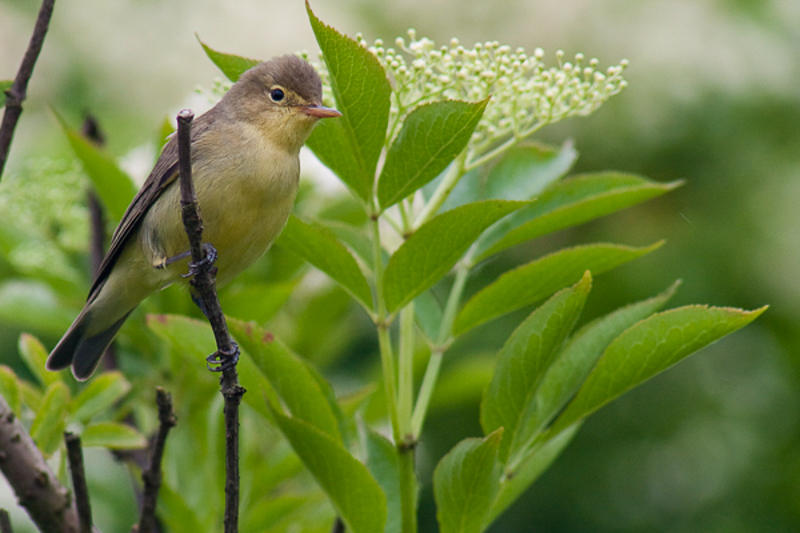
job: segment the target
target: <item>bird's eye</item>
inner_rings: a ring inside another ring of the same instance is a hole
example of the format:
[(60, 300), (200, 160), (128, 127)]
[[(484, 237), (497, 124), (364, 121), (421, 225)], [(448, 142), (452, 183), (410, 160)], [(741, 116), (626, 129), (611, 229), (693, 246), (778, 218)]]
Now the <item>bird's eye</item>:
[(284, 91), (278, 88), (275, 88), (270, 91), (270, 97), (274, 102), (278, 102), (283, 100), (285, 96)]

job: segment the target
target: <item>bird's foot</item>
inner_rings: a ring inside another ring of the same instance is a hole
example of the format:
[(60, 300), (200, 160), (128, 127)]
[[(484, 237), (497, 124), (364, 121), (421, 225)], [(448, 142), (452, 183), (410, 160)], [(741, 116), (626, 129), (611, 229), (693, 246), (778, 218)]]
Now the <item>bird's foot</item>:
[(230, 351), (219, 350), (210, 355), (206, 358), (208, 370), (214, 372), (222, 372), (235, 367), (238, 362), (240, 353), (238, 345), (235, 342), (231, 341), (232, 347)]
[(198, 262), (189, 262), (189, 273), (181, 275), (184, 278), (190, 278), (196, 276), (202, 269), (211, 267), (216, 262), (218, 255), (218, 253), (214, 246), (209, 243), (203, 243), (203, 247), (206, 253), (204, 258)]

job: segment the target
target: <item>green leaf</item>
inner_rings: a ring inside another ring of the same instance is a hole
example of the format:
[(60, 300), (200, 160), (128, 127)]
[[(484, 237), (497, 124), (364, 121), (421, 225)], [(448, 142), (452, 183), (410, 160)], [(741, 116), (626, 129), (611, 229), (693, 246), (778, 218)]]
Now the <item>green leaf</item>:
[(384, 144), (388, 123), (391, 88), (382, 67), (376, 57), (354, 40), (340, 33), (317, 18), (306, 3), (309, 19), (330, 74), (331, 88), (335, 98), (337, 109), (343, 114), (339, 119), (324, 121), (315, 129), (307, 144), (322, 162), (332, 170), (357, 196), (366, 201), (371, 197), (378, 159)]
[(48, 456), (56, 451), (63, 439), (63, 433), (66, 427), (69, 412), (70, 394), (67, 385), (61, 381), (55, 381), (47, 388), (37, 411), (31, 427), (30, 434), (44, 456)]
[[(486, 171), (483, 166), (469, 172), (462, 177), (444, 204), (444, 209), (448, 209), (471, 202), (489, 199), (524, 200), (532, 199), (548, 186), (567, 172), (572, 166), (578, 155), (571, 141), (567, 141), (561, 148), (529, 143), (509, 149), (503, 158)], [(426, 192), (432, 192), (430, 187), (426, 187)]]
[(3, 304), (0, 308), (0, 321), (7, 326), (14, 326), (20, 329), (42, 333), (48, 333), (53, 336), (63, 334), (77, 314), (78, 310), (71, 311), (62, 304), (56, 291), (45, 282), (29, 279), (10, 279), (0, 284), (0, 300)]
[(367, 456), (367, 467), (385, 494), (387, 501), (387, 513), (388, 517), (384, 533), (400, 533), (402, 529), (401, 496), (399, 464), (399, 460), (396, 447), (382, 435), (365, 425), (365, 436)]
[(414, 313), (417, 324), (430, 341), (437, 339), (443, 316), (443, 304), (437, 298), (432, 291), (424, 291), (414, 299)]
[(367, 309), (372, 309), (372, 297), (370, 288), (357, 262), (345, 246), (340, 243), (332, 233), (322, 226), (308, 224), (292, 215), (288, 221), (276, 244), (293, 252), (324, 272), (345, 289)]
[(526, 424), (526, 417), (536, 397), (536, 392), (548, 369), (558, 354), (579, 316), (591, 287), (591, 276), (588, 271), (576, 285), (557, 293), (535, 311), (514, 331), (498, 354), (494, 375), (490, 384), (485, 391), (481, 405), (481, 425), (486, 435), (501, 427), (505, 428), (505, 436), (499, 450), (499, 458), (504, 464), (508, 457), (525, 451), (531, 445), (534, 435)]
[(580, 224), (650, 199), (672, 190), (681, 185), (681, 181), (663, 184), (650, 181), (640, 176), (616, 172), (605, 172), (593, 174), (579, 175), (557, 183), (550, 187), (531, 205), (518, 211), (492, 227), (482, 236), (477, 246), (476, 263), (500, 251), (522, 242), (562, 229)]
[(10, 90), (13, 84), (13, 80), (0, 80), (0, 107), (5, 107), (7, 97), (6, 95), (6, 91)]
[(452, 268), (467, 249), (486, 228), (504, 216), (526, 204), (522, 202), (511, 202), (499, 200), (493, 200), (468, 204), (440, 214), (423, 225), (394, 253), (387, 266), (384, 276), (383, 291), (389, 313), (404, 305), (434, 284)]
[(195, 533), (208, 530), (208, 524), (199, 517), (195, 511), (184, 498), (180, 490), (171, 485), (169, 477), (163, 481), (159, 491), (157, 511), (159, 519), (162, 520), (170, 533)]
[(19, 338), (18, 343), (18, 349), (21, 357), (32, 374), (37, 378), (38, 382), (46, 388), (53, 383), (61, 380), (60, 374), (46, 370), (45, 365), (48, 356), (48, 352), (39, 340), (35, 337), (27, 333), (22, 333)]
[(610, 344), (572, 402), (555, 422), (552, 429), (554, 433), (586, 417), (610, 401), (666, 369), (705, 346), (748, 324), (765, 311), (766, 307), (751, 311), (736, 309), (691, 305), (655, 314), (627, 329)]
[(254, 323), (245, 323), (231, 318), (228, 324), (232, 334), (249, 356), (260, 373), (264, 375), (283, 401), (293, 416), (310, 424), (338, 442), (342, 441), (337, 418), (329, 403), (329, 399), (307, 367), (306, 363), (268, 332)]
[[(364, 228), (341, 222), (325, 220), (320, 222), (346, 246), (350, 249), (361, 262), (371, 271), (374, 269), (372, 243)], [(388, 253), (382, 250), (383, 256), (387, 262), (389, 258)]]
[(488, 523), (492, 522), (516, 500), (537, 479), (544, 473), (576, 435), (581, 424), (578, 423), (538, 445), (527, 454), (513, 472), (507, 472), (503, 475), (499, 490), (491, 511)]
[(221, 52), (215, 50), (206, 45), (199, 37), (196, 33), (195, 35), (198, 41), (209, 58), (222, 72), (230, 81), (236, 82), (243, 73), (261, 62), (258, 60)]
[(463, 440), (444, 456), (435, 469), (433, 478), (434, 492), (437, 508), (437, 516), (441, 533), (481, 533), (488, 525), (488, 517), (499, 486), (501, 467), (498, 461), (498, 448), (503, 432), (501, 428), (482, 439), (472, 438)]
[(467, 144), (478, 123), (489, 100), (474, 103), (452, 100), (432, 103), (420, 106), (413, 110), (404, 120), (402, 128), (389, 150), (378, 183), (378, 198), (381, 208), (385, 209), (409, 195), (435, 178), (458, 156)]
[[(178, 356), (173, 359), (173, 365), (179, 365), (173, 370), (180, 373), (181, 380), (192, 381), (208, 377), (203, 359), (215, 349), (213, 334), (207, 321), (195, 319), (180, 315), (150, 314), (147, 318), (147, 326)], [(240, 378), (243, 387), (251, 391), (259, 391), (258, 394), (244, 394), (243, 401), (266, 419), (271, 420), (271, 414), (264, 401), (265, 397), (272, 399), (278, 404), (277, 396), (266, 378), (256, 368), (248, 354), (243, 352), (239, 362)], [(212, 382), (206, 380), (199, 382), (196, 388), (212, 386)], [(233, 319), (228, 318), (229, 326)]]
[(126, 450), (141, 449), (147, 447), (147, 439), (135, 429), (127, 425), (114, 422), (100, 422), (86, 427), (81, 435), (81, 442), (84, 447), (103, 447), (114, 450)]
[(260, 499), (248, 509), (242, 510), (241, 515), (240, 531), (258, 531), (271, 532), (284, 531), (291, 526), (297, 527), (299, 531), (303, 531), (298, 523), (306, 515), (303, 506), (309, 503), (309, 498), (293, 495), (273, 496), (271, 493), (268, 499)]
[(56, 115), (72, 149), (81, 162), (85, 171), (90, 178), (98, 195), (108, 211), (110, 218), (117, 221), (121, 219), (133, 197), (137, 192), (132, 180), (126, 173), (121, 170), (114, 159), (104, 151), (88, 140), (79, 132), (69, 127), (61, 117)]
[(41, 404), (44, 393), (43, 391), (26, 380), (18, 379), (17, 384), (18, 384), (20, 399), (23, 405), (27, 406), (34, 411), (38, 411), (39, 407)]
[(236, 317), (243, 320), (252, 320), (263, 324), (270, 320), (286, 302), (301, 278), (298, 277), (290, 281), (281, 283), (235, 282), (226, 286), (219, 294), (221, 305), (227, 315)]
[(378, 484), (364, 465), (357, 460), (338, 442), (326, 434), (304, 421), (286, 417), (274, 411), (273, 415), (277, 423), (297, 454), (328, 496), (347, 527), (347, 532), (358, 533), (383, 533), (387, 518), (387, 506), (386, 497)]
[(456, 319), (453, 330), (455, 335), (459, 335), (471, 328), (507, 313), (533, 303), (576, 281), (588, 270), (595, 276), (648, 253), (660, 247), (664, 242), (659, 242), (649, 246), (640, 248), (604, 243), (579, 246), (561, 250), (505, 273), (494, 282), (475, 294), (463, 307)]
[(0, 365), (0, 394), (8, 404), (11, 410), (18, 418), (21, 414), (22, 398), (20, 388), (19, 379), (11, 368), (5, 365)]
[(574, 334), (548, 370), (536, 394), (536, 398), (526, 416), (526, 423), (532, 432), (540, 432), (576, 393), (610, 342), (629, 327), (660, 309), (674, 294), (680, 282), (676, 282), (663, 293), (657, 296), (619, 309), (586, 325)]
[(131, 388), (130, 384), (119, 371), (110, 371), (96, 376), (89, 384), (75, 399), (73, 403), (71, 420), (86, 422), (96, 415), (111, 408), (129, 392)]
[(526, 144), (513, 148), (498, 162), (490, 168), (486, 180), (484, 191), (487, 198), (495, 198), (511, 200), (529, 200), (540, 194), (543, 190), (562, 176), (572, 167), (578, 155), (571, 141), (566, 141), (561, 147), (555, 148), (534, 143)]

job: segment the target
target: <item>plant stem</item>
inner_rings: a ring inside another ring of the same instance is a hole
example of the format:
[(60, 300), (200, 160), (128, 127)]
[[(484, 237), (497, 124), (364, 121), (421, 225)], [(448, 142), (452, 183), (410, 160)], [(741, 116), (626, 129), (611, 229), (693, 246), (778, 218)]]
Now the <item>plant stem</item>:
[(401, 437), (400, 428), (398, 423), (395, 364), (389, 331), (389, 323), (387, 319), (387, 311), (382, 289), (384, 269), (378, 215), (374, 213), (369, 213), (370, 225), (372, 235), (377, 317), (376, 322), (382, 366), (382, 370), (386, 399), (395, 442), (399, 442)]
[(474, 160), (470, 160), (463, 165), (464, 173), (485, 164), (490, 160), (500, 155), (517, 144), (518, 142), (531, 135), (550, 122), (544, 121), (536, 123), (526, 130), (520, 133), (516, 133), (509, 139), (492, 150), (486, 153)]
[(448, 169), (444, 177), (431, 198), (423, 210), (415, 221), (414, 228), (418, 228), (430, 219), (434, 217), (465, 172), (465, 163), (467, 155), (465, 150), (455, 159)]
[(402, 446), (398, 448), (399, 454), (400, 488), (401, 510), (401, 529), (402, 533), (416, 533), (417, 529), (417, 515), (416, 511), (417, 493), (415, 471), (415, 458), (414, 454), (415, 446)]
[(404, 444), (409, 444), (417, 441), (412, 431), (411, 424), (413, 405), (413, 370), (414, 348), (414, 306), (413, 301), (401, 310), (400, 317), (400, 343), (398, 365), (398, 419), (401, 439)]
[(432, 352), (428, 362), (412, 417), (411, 424), (411, 429), (412, 433), (416, 438), (420, 435), (429, 404), (438, 376), (443, 355), (443, 352), (438, 349)]
[(464, 260), (458, 267), (455, 280), (450, 292), (440, 326), (438, 338), (430, 356), (412, 417), (411, 426), (412, 433), (416, 439), (420, 435), (431, 397), (437, 381), (443, 355), (449, 345), (452, 327), (469, 272), (468, 264), (474, 248), (468, 252)]

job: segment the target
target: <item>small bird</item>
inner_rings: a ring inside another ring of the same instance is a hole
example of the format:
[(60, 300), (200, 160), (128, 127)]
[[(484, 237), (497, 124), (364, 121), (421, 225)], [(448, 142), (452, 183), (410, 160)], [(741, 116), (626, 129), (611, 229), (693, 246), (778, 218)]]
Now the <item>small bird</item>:
[[(193, 122), (191, 142), (193, 177), (204, 228), (203, 240), (217, 250), (217, 284), (222, 285), (234, 278), (263, 254), (283, 229), (295, 200), (299, 178), (299, 151), (320, 118), (339, 117), (340, 112), (322, 105), (322, 82), (312, 66), (297, 56), (284, 55), (259, 64), (244, 73), (216, 105)], [(177, 136), (173, 136), (165, 146), (152, 172), (127, 209), (113, 235), (110, 246), (93, 283), (85, 306), (49, 356), (46, 367), (54, 371), (70, 367), (77, 380), (86, 380), (94, 371), (102, 355), (134, 308), (151, 293), (179, 281), (188, 270), (188, 240), (181, 220)]]

